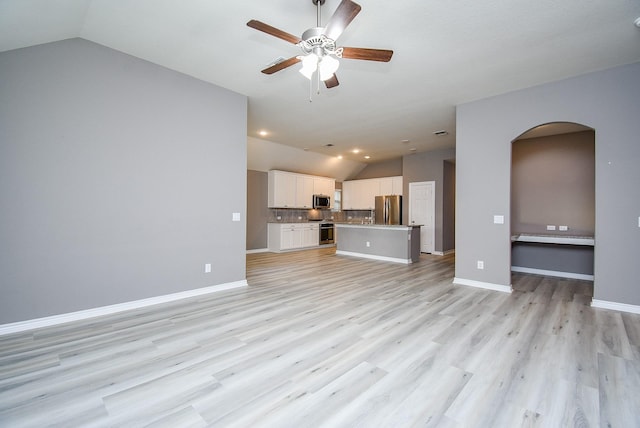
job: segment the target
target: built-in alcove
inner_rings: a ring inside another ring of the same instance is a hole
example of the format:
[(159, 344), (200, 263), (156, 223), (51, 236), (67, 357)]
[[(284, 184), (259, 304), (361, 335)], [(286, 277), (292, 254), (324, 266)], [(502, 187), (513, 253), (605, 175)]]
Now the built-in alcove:
[(573, 123), (557, 122), (539, 126), (524, 133), (512, 142), (511, 197), (511, 226), (512, 246), (511, 263), (513, 271), (526, 272), (582, 279), (593, 279), (595, 220), (595, 131), (585, 126)]

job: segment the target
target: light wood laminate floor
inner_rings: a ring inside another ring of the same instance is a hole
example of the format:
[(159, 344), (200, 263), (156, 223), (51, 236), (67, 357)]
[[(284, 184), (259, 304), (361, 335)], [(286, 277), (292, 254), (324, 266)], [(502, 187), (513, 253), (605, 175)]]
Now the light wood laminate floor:
[(529, 426), (640, 427), (640, 316), (591, 308), (592, 283), (521, 274), (513, 275), (514, 292), (510, 294), (452, 285), (454, 257), (422, 255), (418, 264), (404, 265), (335, 255), (333, 248), (280, 254), (263, 253), (247, 255), (248, 287), (95, 319), (0, 337), (0, 427), (84, 426), (237, 427), (512, 427)]

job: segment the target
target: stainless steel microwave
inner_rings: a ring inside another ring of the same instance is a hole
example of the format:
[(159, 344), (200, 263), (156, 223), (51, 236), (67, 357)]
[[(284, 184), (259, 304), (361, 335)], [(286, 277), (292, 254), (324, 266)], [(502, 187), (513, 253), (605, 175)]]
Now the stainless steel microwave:
[(330, 203), (330, 196), (324, 195), (313, 195), (313, 208), (316, 209), (326, 209), (330, 208), (331, 204)]

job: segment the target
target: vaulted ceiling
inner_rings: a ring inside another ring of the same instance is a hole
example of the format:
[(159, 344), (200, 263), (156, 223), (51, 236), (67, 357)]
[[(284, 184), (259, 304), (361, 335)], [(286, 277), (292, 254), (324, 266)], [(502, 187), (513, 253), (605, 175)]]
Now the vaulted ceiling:
[[(363, 9), (339, 38), (338, 45), (394, 50), (390, 63), (342, 59), (337, 74), (340, 85), (328, 90), (322, 86), (318, 95), (295, 65), (269, 76), (259, 72), (279, 58), (288, 58), (301, 53), (298, 47), (245, 26), (253, 18), (297, 36), (316, 24), (316, 8), (310, 0), (157, 1), (151, 0), (0, 0), (0, 52), (78, 36), (249, 96), (247, 135), (328, 155), (342, 155), (351, 160), (373, 162), (422, 151), (455, 146), (455, 108), (457, 104), (640, 60), (640, 30), (633, 23), (640, 15), (640, 2), (633, 0), (461, 0), (449, 1), (427, 0), (356, 0)], [(322, 24), (327, 22), (341, 1), (327, 0), (321, 10)], [(433, 135), (443, 129), (447, 135)]]

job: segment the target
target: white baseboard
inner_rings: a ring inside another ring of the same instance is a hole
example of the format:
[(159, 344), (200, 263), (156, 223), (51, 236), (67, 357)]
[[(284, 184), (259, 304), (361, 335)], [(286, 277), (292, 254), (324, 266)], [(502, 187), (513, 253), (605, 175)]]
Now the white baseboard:
[(244, 280), (211, 286), (165, 295), (100, 307), (68, 313), (12, 323), (0, 325), (0, 336), (39, 328), (52, 326), (74, 321), (82, 320), (150, 306), (197, 296), (248, 286), (246, 279)]
[(486, 289), (503, 292), (510, 293), (512, 292), (512, 285), (507, 286), (503, 285), (472, 280), (454, 277), (453, 284), (469, 286), (473, 287)]
[(411, 264), (413, 260), (409, 259), (395, 258), (383, 256), (374, 255), (363, 253), (350, 252), (341, 250), (337, 250), (335, 255), (341, 255), (357, 257), (372, 259), (376, 260), (407, 264)]
[(523, 267), (516, 266), (512, 266), (510, 271), (516, 272), (533, 274), (565, 278), (585, 280), (590, 281), (594, 281), (594, 276), (592, 275), (583, 274), (568, 272), (554, 271)]
[(627, 312), (636, 314), (640, 314), (640, 306), (614, 302), (593, 299), (591, 303), (591, 307), (605, 309), (614, 310), (623, 312)]
[(261, 248), (263, 249), (258, 249), (246, 250), (246, 254), (250, 254), (259, 253), (269, 252), (269, 249), (267, 248)]

